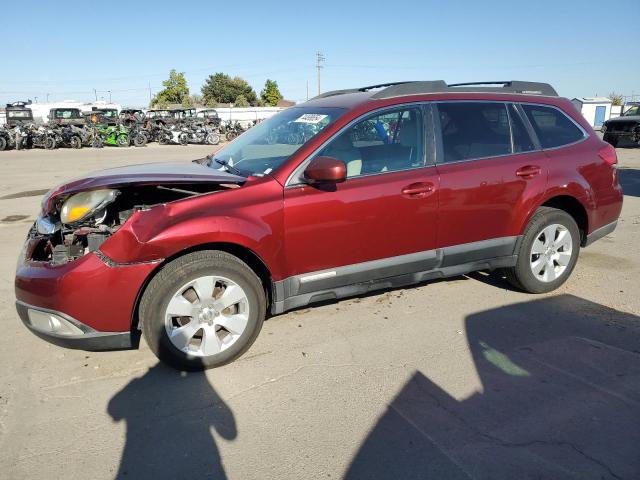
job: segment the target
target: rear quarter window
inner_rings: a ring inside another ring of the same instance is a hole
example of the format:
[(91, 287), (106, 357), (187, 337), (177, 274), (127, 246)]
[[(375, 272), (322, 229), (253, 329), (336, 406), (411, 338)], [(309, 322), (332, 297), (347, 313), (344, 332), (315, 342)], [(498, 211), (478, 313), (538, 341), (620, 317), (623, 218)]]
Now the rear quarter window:
[(555, 108), (543, 106), (522, 104), (522, 107), (538, 137), (541, 144), (542, 148), (552, 148), (570, 144), (580, 141), (584, 138), (584, 133), (566, 114)]

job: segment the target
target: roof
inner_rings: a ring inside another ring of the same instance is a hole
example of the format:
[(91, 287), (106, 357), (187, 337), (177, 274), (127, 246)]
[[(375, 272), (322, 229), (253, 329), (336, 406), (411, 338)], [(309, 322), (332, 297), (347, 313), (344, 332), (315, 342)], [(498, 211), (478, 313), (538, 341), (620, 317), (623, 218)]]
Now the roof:
[(317, 99), (359, 93), (366, 93), (369, 99), (387, 99), (401, 96), (440, 93), (473, 92), (478, 93), (502, 93), (534, 95), (539, 95), (557, 97), (557, 93), (552, 86), (546, 83), (513, 80), (505, 81), (474, 82), (449, 84), (442, 80), (433, 81), (415, 81), (395, 82), (355, 88), (331, 91), (320, 94), (312, 100)]
[(574, 100), (578, 101), (584, 104), (604, 103), (608, 103), (611, 104), (612, 102), (609, 98), (603, 97), (577, 97), (572, 100)]

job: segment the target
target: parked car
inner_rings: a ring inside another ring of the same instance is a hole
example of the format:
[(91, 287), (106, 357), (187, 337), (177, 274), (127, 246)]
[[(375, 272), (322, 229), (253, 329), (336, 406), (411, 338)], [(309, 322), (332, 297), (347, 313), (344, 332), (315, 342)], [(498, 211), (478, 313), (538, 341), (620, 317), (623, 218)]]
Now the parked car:
[(632, 105), (622, 116), (611, 119), (605, 122), (602, 127), (603, 139), (615, 147), (619, 144), (620, 140), (625, 140), (640, 145), (640, 105)]
[[(141, 331), (152, 351), (161, 359), (183, 370), (220, 366), (239, 357), (255, 341), (267, 313), (273, 315), (310, 304), (481, 270), (502, 270), (511, 284), (529, 293), (554, 291), (570, 277), (580, 250), (614, 230), (621, 210), (623, 194), (618, 181), (616, 150), (600, 139), (567, 99), (559, 98), (551, 85), (526, 82), (448, 85), (442, 81), (396, 83), (329, 92), (283, 111), (256, 126), (213, 155), (194, 163), (150, 164), (117, 168), (94, 173), (53, 188), (43, 199), (41, 212), (29, 233), (18, 263), (15, 283), (18, 313), (25, 325), (36, 334), (58, 345), (92, 350), (133, 347)], [(316, 135), (278, 135), (275, 143), (266, 142), (272, 131), (287, 131), (295, 124), (311, 125)]]
[(48, 117), (48, 122), (50, 126), (68, 126), (72, 125), (80, 127), (86, 125), (86, 119), (82, 114), (81, 110), (77, 108), (51, 108)]

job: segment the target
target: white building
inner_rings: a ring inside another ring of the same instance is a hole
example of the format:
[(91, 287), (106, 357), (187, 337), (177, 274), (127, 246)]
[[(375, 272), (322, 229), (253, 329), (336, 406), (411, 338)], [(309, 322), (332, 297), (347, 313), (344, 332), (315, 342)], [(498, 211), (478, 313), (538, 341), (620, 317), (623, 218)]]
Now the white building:
[(610, 99), (603, 97), (581, 97), (572, 99), (572, 102), (585, 118), (592, 127), (599, 129), (603, 124), (607, 120), (611, 117), (611, 111), (612, 103)]

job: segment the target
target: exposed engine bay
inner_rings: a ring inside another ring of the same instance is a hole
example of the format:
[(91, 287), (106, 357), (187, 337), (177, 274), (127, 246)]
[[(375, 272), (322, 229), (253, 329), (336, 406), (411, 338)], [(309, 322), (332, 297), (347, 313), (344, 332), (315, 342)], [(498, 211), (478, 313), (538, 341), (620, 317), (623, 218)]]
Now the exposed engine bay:
[(155, 206), (195, 196), (238, 187), (237, 183), (172, 183), (157, 185), (130, 185), (76, 193), (56, 199), (49, 215), (39, 217), (29, 233), (32, 246), (28, 254), (32, 260), (47, 262), (56, 265), (64, 264), (95, 251), (129, 219), (135, 211), (147, 210)]

